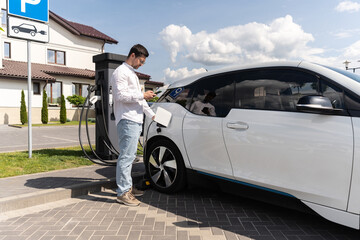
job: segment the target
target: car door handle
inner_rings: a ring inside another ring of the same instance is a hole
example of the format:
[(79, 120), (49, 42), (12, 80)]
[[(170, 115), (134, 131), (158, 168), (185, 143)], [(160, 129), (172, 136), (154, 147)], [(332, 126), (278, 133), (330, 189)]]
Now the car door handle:
[(249, 127), (250, 126), (246, 123), (242, 122), (228, 122), (226, 126), (228, 127), (226, 128), (234, 129), (243, 130), (247, 130)]

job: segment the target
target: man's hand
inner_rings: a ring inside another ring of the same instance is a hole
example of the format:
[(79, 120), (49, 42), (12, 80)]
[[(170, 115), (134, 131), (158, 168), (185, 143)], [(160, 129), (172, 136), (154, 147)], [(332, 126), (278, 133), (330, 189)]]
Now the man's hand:
[(157, 95), (152, 91), (146, 91), (144, 94), (144, 98), (145, 100), (149, 100), (155, 97)]

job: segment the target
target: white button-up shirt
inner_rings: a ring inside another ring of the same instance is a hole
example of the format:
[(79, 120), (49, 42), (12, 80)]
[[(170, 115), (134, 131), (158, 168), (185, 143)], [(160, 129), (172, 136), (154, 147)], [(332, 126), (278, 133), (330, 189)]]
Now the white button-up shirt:
[(133, 121), (139, 123), (143, 123), (143, 113), (145, 113), (148, 117), (152, 118), (155, 114), (150, 108), (144, 98), (140, 85), (139, 80), (134, 70), (131, 66), (124, 62), (124, 63), (117, 68), (113, 73), (111, 80), (113, 100), (114, 102), (114, 109), (116, 121), (116, 126), (121, 119), (125, 119)]

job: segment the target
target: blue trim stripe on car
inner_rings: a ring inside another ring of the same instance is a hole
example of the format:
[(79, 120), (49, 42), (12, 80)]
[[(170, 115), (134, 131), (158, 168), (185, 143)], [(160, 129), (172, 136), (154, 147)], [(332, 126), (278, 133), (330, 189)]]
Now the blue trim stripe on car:
[(205, 172), (197, 171), (198, 173), (212, 177), (228, 181), (240, 184), (251, 187), (267, 191), (282, 195), (289, 197), (295, 198), (297, 198), (292, 195), (287, 193), (272, 189), (256, 185), (240, 181), (232, 179), (230, 179), (223, 177), (211, 174)]

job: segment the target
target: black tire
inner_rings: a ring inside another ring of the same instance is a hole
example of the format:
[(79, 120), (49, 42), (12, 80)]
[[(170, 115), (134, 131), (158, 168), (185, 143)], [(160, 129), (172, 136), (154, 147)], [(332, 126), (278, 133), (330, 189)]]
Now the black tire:
[(145, 164), (146, 171), (152, 186), (157, 190), (164, 193), (172, 193), (177, 192), (183, 189), (186, 185), (186, 170), (182, 156), (179, 150), (175, 144), (169, 141), (162, 139), (151, 144), (146, 150), (146, 157), (144, 162)]
[(19, 29), (18, 28), (14, 28), (13, 30), (16, 34), (19, 33)]

